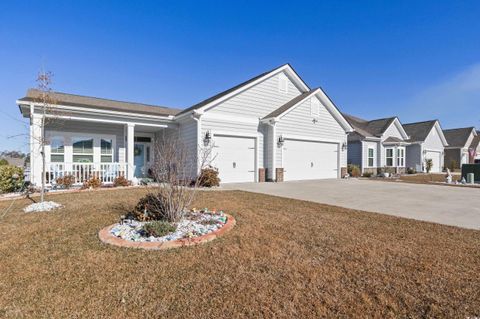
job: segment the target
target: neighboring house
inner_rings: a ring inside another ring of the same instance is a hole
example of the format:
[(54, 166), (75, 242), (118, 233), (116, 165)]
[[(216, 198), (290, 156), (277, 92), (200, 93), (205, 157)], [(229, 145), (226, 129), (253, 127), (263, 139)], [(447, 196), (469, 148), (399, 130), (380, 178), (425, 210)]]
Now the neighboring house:
[(376, 174), (381, 170), (391, 173), (397, 173), (401, 174), (405, 172), (406, 162), (406, 148), (409, 144), (408, 141), (409, 137), (402, 125), (397, 117), (373, 120), (369, 121), (352, 116), (344, 114), (345, 117), (354, 129), (353, 133), (349, 134), (348, 139), (348, 163), (360, 166), (362, 173), (371, 173)]
[(2, 156), (1, 159), (5, 159), (9, 164), (10, 165), (19, 167), (24, 168), (25, 166), (25, 158), (14, 157), (8, 156)]
[(472, 153), (475, 151), (472, 147), (472, 144), (475, 144), (476, 138), (478, 136), (477, 132), (474, 127), (469, 127), (465, 128), (460, 128), (444, 130), (444, 134), (449, 146), (445, 148), (445, 166), (451, 168), (449, 167), (460, 168), (464, 164), (474, 163), (475, 159)]
[[(63, 174), (74, 174), (78, 183), (93, 173), (100, 173), (105, 182), (110, 182), (116, 175), (125, 174), (131, 180), (148, 175), (148, 168), (153, 162), (152, 144), (163, 134), (178, 136), (196, 157), (203, 146), (213, 147), (214, 166), (218, 168), (222, 182), (258, 182), (266, 169), (267, 180), (292, 180), (338, 178), (346, 171), (347, 157), (347, 136), (353, 129), (321, 88), (310, 89), (288, 63), (260, 75), (184, 110), (60, 93), (52, 93), (56, 103), (53, 109), (61, 112), (47, 115), (62, 122), (53, 122), (46, 128), (48, 173), (49, 181)], [(30, 118), (32, 182), (39, 184), (41, 180), (41, 160), (39, 144), (41, 133), (39, 126), (40, 116), (39, 90), (29, 89), (26, 97), (16, 100), (23, 116)], [(198, 159), (193, 161), (192, 176), (198, 172)]]
[(480, 132), (476, 130), (477, 136), (475, 136), (470, 146), (469, 150), (471, 150), (469, 155), (471, 156), (470, 159), (470, 163), (480, 163)]
[(433, 164), (430, 172), (439, 173), (443, 171), (444, 163), (444, 148), (448, 146), (448, 144), (438, 120), (433, 120), (421, 122), (402, 124), (406, 132), (410, 137), (409, 141), (410, 145), (407, 146), (406, 161), (406, 166), (414, 169), (418, 172), (425, 172), (425, 164), (427, 159), (431, 159)]

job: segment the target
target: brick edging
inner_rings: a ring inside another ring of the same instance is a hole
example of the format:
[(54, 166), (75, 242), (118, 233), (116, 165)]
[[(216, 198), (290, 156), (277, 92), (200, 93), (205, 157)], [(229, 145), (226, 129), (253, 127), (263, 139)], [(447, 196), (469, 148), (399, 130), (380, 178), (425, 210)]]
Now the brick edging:
[(222, 228), (210, 233), (198, 237), (192, 238), (178, 239), (178, 240), (163, 242), (136, 242), (127, 240), (114, 236), (110, 231), (116, 224), (108, 226), (100, 230), (99, 235), (99, 239), (104, 243), (120, 247), (133, 248), (149, 250), (163, 250), (196, 245), (205, 243), (213, 240), (223, 235), (234, 227), (236, 223), (234, 217), (226, 213), (227, 221)]

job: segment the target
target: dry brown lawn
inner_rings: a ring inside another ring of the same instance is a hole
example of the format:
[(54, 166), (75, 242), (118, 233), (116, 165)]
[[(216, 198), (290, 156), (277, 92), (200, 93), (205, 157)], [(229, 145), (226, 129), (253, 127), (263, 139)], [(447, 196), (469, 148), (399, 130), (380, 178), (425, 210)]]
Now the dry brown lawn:
[[(0, 221), (0, 318), (247, 318), (390, 317), (428, 317), (463, 318), (480, 315), (480, 232), (300, 201), (242, 192), (208, 192), (199, 194), (196, 206), (223, 209), (237, 217), (237, 226), (223, 237), (205, 245), (169, 251), (144, 251), (107, 246), (98, 240), (97, 233), (101, 228), (117, 221), (117, 217), (133, 206), (144, 190), (123, 190), (57, 195), (50, 198), (65, 205), (65, 209), (53, 213), (25, 214), (20, 211), (27, 201), (17, 201), (12, 212)], [(10, 202), (0, 202), (0, 208), (6, 207)]]
[[(406, 175), (402, 175), (399, 179), (405, 182), (422, 183), (432, 183), (445, 182), (445, 173), (437, 173), (433, 174), (424, 174)], [(452, 174), (452, 179), (453, 181), (457, 180), (457, 181), (461, 180), (461, 176), (457, 174)]]

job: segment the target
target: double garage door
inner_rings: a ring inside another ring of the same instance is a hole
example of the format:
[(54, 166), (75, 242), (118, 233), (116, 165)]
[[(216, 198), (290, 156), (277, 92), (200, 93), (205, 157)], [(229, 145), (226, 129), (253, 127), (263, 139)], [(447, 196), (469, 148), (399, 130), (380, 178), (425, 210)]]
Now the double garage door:
[[(282, 163), (284, 170), (284, 181), (337, 178), (339, 174), (338, 159), (338, 144), (331, 143), (286, 139), (282, 151)], [(213, 154), (215, 157), (213, 165), (218, 168), (220, 178), (222, 183), (243, 182), (254, 182), (256, 173), (256, 147), (255, 138), (216, 135), (215, 138)]]
[(331, 143), (286, 139), (284, 144), (283, 151), (284, 180), (287, 181), (337, 178), (339, 174), (338, 159), (338, 144)]
[(433, 165), (431, 171), (431, 172), (436, 173), (441, 173), (443, 169), (441, 165), (441, 152), (435, 151), (426, 151), (425, 156), (425, 160), (427, 159), (431, 159), (433, 163)]

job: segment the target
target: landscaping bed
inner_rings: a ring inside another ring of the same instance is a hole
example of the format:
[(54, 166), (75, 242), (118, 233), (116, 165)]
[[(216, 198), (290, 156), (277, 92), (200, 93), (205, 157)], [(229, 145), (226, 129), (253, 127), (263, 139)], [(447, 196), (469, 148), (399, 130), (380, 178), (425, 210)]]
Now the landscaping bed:
[(128, 219), (105, 228), (100, 231), (99, 236), (102, 241), (106, 243), (118, 246), (154, 250), (175, 248), (203, 243), (210, 241), (234, 227), (235, 221), (233, 217), (221, 211), (218, 212), (205, 209), (199, 211), (193, 208), (179, 223), (168, 223), (163, 221), (145, 222)]
[[(133, 209), (146, 190), (138, 188), (63, 194), (46, 197), (63, 205), (63, 209), (44, 213), (26, 214), (22, 209), (29, 204), (29, 200), (16, 200), (10, 213), (0, 220), (0, 318), (208, 318), (269, 317), (282, 318), (357, 317), (466, 318), (480, 315), (480, 282), (477, 277), (480, 266), (480, 232), (278, 197), (236, 191), (200, 192), (194, 204), (198, 207), (221, 207), (238, 221), (234, 230), (207, 244), (179, 249), (148, 252), (105, 245), (98, 238), (99, 230), (118, 221), (120, 216)], [(0, 202), (0, 210), (10, 206), (11, 201)]]

